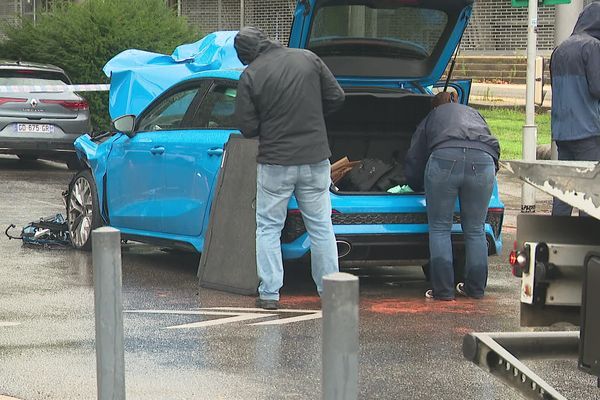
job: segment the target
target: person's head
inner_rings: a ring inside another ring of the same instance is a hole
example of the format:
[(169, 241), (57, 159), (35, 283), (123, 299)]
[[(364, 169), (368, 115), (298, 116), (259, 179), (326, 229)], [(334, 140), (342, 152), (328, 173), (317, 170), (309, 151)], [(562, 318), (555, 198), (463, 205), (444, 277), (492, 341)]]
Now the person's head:
[(432, 109), (434, 109), (439, 106), (444, 104), (456, 102), (456, 97), (454, 92), (440, 92), (435, 95), (431, 101)]
[(594, 1), (587, 6), (586, 6), (580, 14), (577, 22), (574, 28), (573, 34), (577, 34), (586, 33), (600, 40), (600, 1)]
[(276, 43), (270, 40), (266, 34), (258, 28), (250, 26), (242, 28), (235, 37), (234, 44), (239, 59), (243, 65), (248, 65), (258, 57), (262, 51), (269, 47), (271, 45)]

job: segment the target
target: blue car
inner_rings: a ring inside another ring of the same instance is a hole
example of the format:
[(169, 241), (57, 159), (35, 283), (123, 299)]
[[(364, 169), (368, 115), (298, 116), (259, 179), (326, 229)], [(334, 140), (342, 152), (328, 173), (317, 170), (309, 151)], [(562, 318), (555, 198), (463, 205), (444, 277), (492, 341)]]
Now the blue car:
[[(76, 175), (70, 186), (67, 201), (69, 226), (74, 247), (90, 248), (90, 231), (103, 224), (119, 228), (125, 238), (201, 252), (225, 145), (231, 135), (238, 135), (233, 118), (237, 84), (243, 69), (233, 49), (234, 32), (216, 32), (193, 44), (181, 46), (170, 56), (130, 50), (115, 56), (104, 69), (111, 78), (110, 110), (117, 131), (94, 136), (84, 135), (74, 142), (78, 155), (87, 168)], [(326, 118), (333, 163), (346, 156), (351, 160), (375, 159), (402, 163), (416, 126), (429, 112), (432, 93), (445, 84), (441, 79), (467, 25), (472, 9), (471, 0), (388, 1), (384, 0), (300, 0), (297, 6), (288, 46), (309, 49), (319, 55), (334, 73), (348, 96), (343, 109)], [(331, 185), (332, 218), (342, 260), (408, 261), (426, 264), (428, 256), (428, 229), (424, 193), (343, 190)], [(304, 258), (310, 251), (309, 240), (296, 202), (293, 198), (288, 205), (288, 216), (281, 239), (283, 255), (286, 260)], [(495, 186), (489, 206), (485, 228), (490, 255), (501, 252), (501, 230), (504, 208)], [(463, 263), (464, 246), (457, 203), (453, 237), (457, 268)], [(471, 81), (450, 81), (449, 86), (464, 104), (468, 101)]]

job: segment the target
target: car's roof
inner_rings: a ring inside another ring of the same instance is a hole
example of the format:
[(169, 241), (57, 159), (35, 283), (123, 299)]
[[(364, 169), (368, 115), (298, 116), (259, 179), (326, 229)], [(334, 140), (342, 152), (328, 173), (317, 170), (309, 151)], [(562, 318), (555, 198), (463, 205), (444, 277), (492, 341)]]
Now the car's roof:
[(218, 79), (222, 79), (239, 80), (240, 76), (244, 69), (242, 68), (237, 68), (233, 69), (221, 69), (202, 71), (191, 75), (179, 83), (194, 79), (205, 79), (209, 78)]
[(49, 71), (58, 72), (65, 74), (64, 70), (61, 68), (51, 64), (33, 63), (35, 62), (9, 60), (0, 59), (0, 68), (7, 69), (29, 69)]

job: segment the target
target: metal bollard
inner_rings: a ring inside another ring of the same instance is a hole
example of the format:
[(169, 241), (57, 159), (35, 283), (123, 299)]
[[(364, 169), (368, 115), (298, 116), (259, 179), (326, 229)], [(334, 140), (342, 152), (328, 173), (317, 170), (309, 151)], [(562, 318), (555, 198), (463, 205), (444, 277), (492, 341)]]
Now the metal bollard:
[(121, 289), (122, 285), (120, 231), (110, 227), (102, 227), (93, 231), (92, 236), (95, 315), (97, 378), (97, 399), (102, 400), (125, 400), (124, 357), (122, 303)]
[(358, 396), (358, 362), (359, 340), (358, 322), (359, 318), (358, 308), (359, 288), (359, 278), (346, 273), (335, 273), (323, 277), (322, 309), (323, 313), (322, 368), (322, 400), (356, 400)]

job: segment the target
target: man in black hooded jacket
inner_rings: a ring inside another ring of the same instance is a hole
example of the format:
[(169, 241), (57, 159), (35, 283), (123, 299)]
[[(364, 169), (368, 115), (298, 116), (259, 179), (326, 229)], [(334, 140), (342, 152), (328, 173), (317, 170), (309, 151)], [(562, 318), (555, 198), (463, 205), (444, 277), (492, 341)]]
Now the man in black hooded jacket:
[(344, 101), (344, 93), (333, 75), (319, 57), (307, 50), (286, 48), (276, 41), (271, 40), (259, 29), (245, 26), (236, 36), (234, 44), (240, 61), (248, 66), (243, 73), (238, 84), (235, 115), (237, 125), (245, 137), (259, 137), (259, 149), (257, 160), (256, 238), (257, 268), (260, 281), (258, 307), (275, 310), (278, 306), (279, 291), (283, 284), (283, 270), (280, 238), (287, 213), (287, 206), (291, 196), (295, 194), (311, 243), (311, 265), (313, 278), (320, 295), (323, 276), (338, 271), (337, 250), (331, 219), (329, 146), (326, 131), (324, 116), (340, 108)]
[[(571, 36), (556, 48), (551, 58), (551, 72), (553, 97), (552, 104), (552, 136), (557, 144), (559, 160), (600, 161), (600, 1), (595, 1), (588, 5), (581, 13)], [(553, 205), (552, 215), (571, 215), (573, 207), (555, 198)]]

